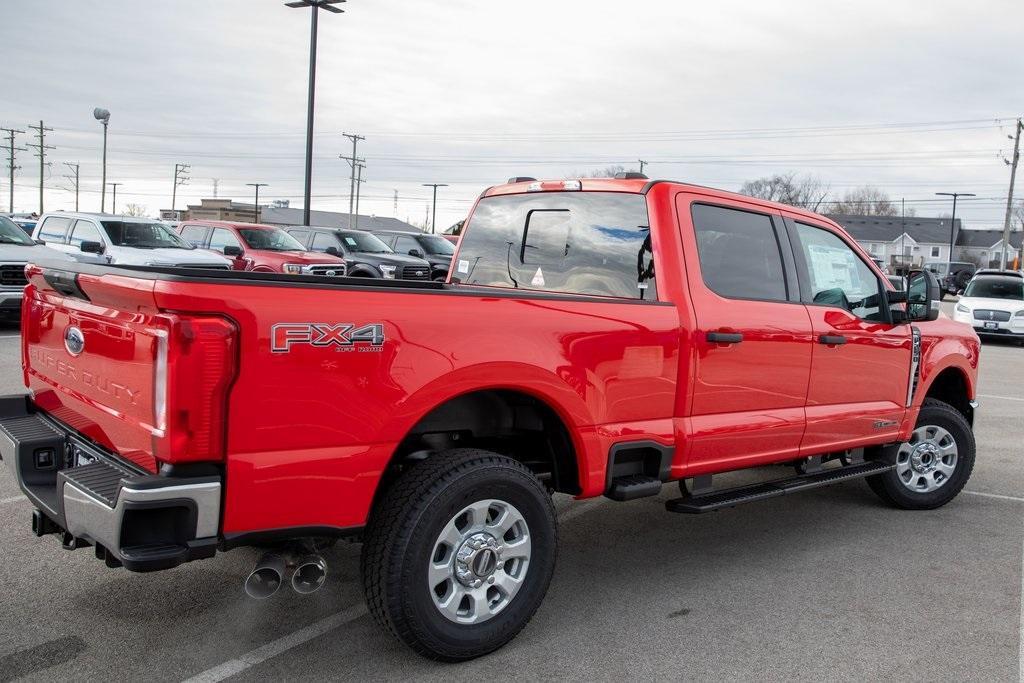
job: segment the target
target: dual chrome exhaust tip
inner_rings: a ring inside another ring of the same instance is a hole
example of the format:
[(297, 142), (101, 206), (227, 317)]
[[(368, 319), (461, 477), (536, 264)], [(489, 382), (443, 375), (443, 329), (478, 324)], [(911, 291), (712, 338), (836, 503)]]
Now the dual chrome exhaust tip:
[(281, 588), (289, 568), (293, 569), (291, 576), (291, 585), (296, 592), (302, 594), (310, 594), (320, 589), (325, 583), (327, 571), (326, 561), (319, 554), (311, 553), (291, 559), (283, 553), (269, 552), (262, 556), (244, 582), (245, 593), (254, 599), (266, 599), (273, 595)]

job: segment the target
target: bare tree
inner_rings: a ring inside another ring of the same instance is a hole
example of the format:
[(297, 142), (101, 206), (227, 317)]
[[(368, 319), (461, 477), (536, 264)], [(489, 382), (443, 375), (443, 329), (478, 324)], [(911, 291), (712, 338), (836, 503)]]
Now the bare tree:
[(147, 210), (145, 206), (133, 203), (128, 203), (124, 209), (124, 215), (131, 217), (145, 217)]
[(613, 164), (599, 169), (595, 169), (585, 172), (576, 172), (567, 176), (566, 179), (589, 178), (614, 178), (617, 173), (630, 172), (636, 171), (636, 169), (628, 168), (620, 164)]
[[(833, 202), (827, 207), (827, 211), (832, 214), (890, 216), (901, 216), (901, 207), (899, 202), (891, 200), (888, 194), (879, 188), (869, 185), (865, 185), (848, 191), (841, 200)], [(906, 211), (906, 216), (912, 216), (916, 213), (912, 208)]]
[(818, 178), (814, 176), (799, 176), (793, 172), (763, 177), (743, 183), (739, 192), (746, 195), (787, 204), (812, 210), (817, 210), (825, 199), (829, 192), (829, 187)]

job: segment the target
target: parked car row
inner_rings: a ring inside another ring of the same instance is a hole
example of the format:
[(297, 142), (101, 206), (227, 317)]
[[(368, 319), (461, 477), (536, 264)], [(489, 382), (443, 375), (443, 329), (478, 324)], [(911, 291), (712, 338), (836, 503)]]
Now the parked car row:
[(68, 260), (99, 264), (267, 272), (301, 275), (343, 276), (418, 281), (445, 281), (455, 247), (441, 236), (387, 231), (374, 232), (325, 227), (280, 227), (258, 224), (215, 221), (185, 221), (173, 224), (151, 219), (80, 212), (44, 213), (31, 227), (0, 215), (0, 320), (17, 320), (26, 281), (24, 271), (28, 262)]

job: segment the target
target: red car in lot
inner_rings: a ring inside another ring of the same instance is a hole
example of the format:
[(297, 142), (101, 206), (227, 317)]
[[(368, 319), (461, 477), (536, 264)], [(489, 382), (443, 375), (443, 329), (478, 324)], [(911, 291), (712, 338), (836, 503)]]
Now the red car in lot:
[(223, 255), (231, 260), (234, 270), (245, 271), (342, 276), (346, 274), (346, 264), (343, 259), (328, 254), (310, 251), (282, 229), (272, 225), (215, 221), (184, 221), (178, 227), (178, 233), (195, 247), (210, 250)]

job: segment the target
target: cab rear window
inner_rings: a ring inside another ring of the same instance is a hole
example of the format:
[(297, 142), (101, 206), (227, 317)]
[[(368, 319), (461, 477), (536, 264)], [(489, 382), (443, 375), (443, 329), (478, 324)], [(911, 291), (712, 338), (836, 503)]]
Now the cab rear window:
[(470, 284), (656, 301), (657, 293), (651, 240), (645, 197), (633, 194), (590, 192), (545, 192), (533, 194), (488, 197), (481, 199), (466, 229), (452, 275), (452, 281)]

